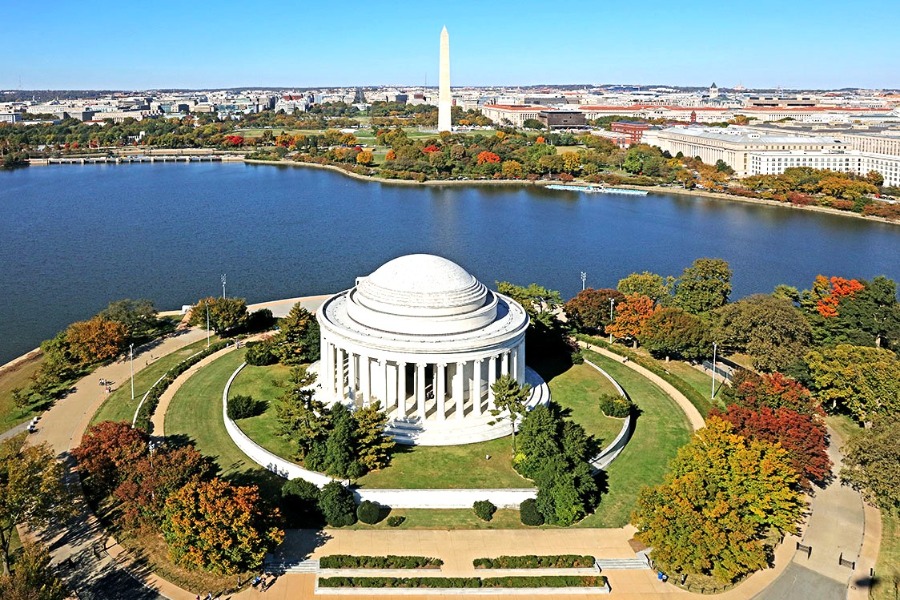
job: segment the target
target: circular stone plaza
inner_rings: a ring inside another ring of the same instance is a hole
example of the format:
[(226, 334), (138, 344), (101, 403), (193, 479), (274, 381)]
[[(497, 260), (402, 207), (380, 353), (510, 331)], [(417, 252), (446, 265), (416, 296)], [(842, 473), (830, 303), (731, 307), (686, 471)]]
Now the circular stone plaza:
[(510, 298), (492, 291), (456, 263), (441, 257), (416, 253), (391, 260), (366, 277), (357, 278), (356, 286), (327, 299), (316, 313), (321, 331), (321, 358), (318, 366), (318, 397), (327, 404), (339, 402), (358, 408), (379, 400), (389, 419), (387, 429), (399, 444), (446, 445), (473, 443), (509, 435), (510, 422), (498, 419), (490, 412), (495, 408), (492, 386), (499, 376), (510, 375), (520, 384), (529, 383), (533, 389), (527, 403), (529, 408), (549, 402), (549, 389), (537, 374), (525, 366), (525, 333), (530, 321), (523, 307)]

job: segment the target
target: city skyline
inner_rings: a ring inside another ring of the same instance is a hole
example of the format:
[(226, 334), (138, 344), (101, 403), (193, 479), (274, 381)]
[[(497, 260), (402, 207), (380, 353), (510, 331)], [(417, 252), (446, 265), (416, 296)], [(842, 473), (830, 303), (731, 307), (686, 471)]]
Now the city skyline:
[(216, 4), (216, 9), (159, 2), (150, 13), (144, 6), (102, 2), (85, 7), (53, 0), (39, 13), (19, 3), (6, 7), (4, 35), (16, 58), (0, 72), (0, 89), (113, 89), (271, 87), (319, 87), (393, 84), (434, 86), (438, 79), (438, 49), (434, 39), (444, 25), (454, 32), (454, 86), (617, 83), (703, 86), (715, 81), (722, 87), (824, 89), (852, 87), (886, 89), (900, 87), (900, 40), (877, 31), (890, 31), (897, 12), (886, 1), (862, 0), (847, 14), (837, 2), (756, 3), (751, 12), (742, 6), (702, 1), (674, 12), (671, 6), (654, 1), (637, 10), (575, 1), (547, 15), (547, 5), (530, 1), (512, 7), (455, 1), (453, 10), (403, 2), (377, 7), (353, 7), (337, 16), (329, 7), (278, 3), (253, 11), (229, 0)]

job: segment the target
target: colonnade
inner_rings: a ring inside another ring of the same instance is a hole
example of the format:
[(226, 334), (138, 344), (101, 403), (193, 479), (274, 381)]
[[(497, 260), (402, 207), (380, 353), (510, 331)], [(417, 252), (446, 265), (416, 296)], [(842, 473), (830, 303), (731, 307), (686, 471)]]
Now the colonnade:
[(492, 387), (497, 378), (509, 374), (521, 384), (525, 382), (525, 340), (520, 340), (517, 345), (486, 355), (467, 354), (454, 361), (452, 355), (437, 361), (427, 361), (425, 356), (401, 356), (396, 359), (369, 355), (363, 350), (348, 348), (324, 338), (321, 342), (321, 357), (319, 367), (319, 383), (325, 398), (335, 398), (345, 401), (349, 400), (357, 406), (367, 406), (377, 399), (390, 418), (424, 421), (441, 421), (486, 415), (495, 408)]

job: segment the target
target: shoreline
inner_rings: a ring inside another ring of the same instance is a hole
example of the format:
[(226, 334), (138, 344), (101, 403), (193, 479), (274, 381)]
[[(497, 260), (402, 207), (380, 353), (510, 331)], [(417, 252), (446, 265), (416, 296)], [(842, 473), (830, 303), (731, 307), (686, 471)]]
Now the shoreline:
[[(293, 161), (284, 161), (244, 159), (243, 163), (263, 165), (316, 168), (330, 170), (357, 180), (392, 185), (417, 186), (498, 186), (543, 187), (560, 182), (548, 180), (538, 180), (534, 181), (501, 179), (497, 180), (481, 180), (477, 179), (459, 180), (427, 180), (423, 182), (408, 180), (397, 180), (357, 174), (334, 165)], [(900, 225), (900, 220), (894, 221), (881, 217), (840, 210), (828, 207), (816, 206), (803, 206), (780, 202), (773, 200), (748, 198), (719, 192), (700, 191), (656, 185), (650, 186), (640, 186), (628, 184), (619, 184), (613, 187), (645, 191), (660, 194), (670, 194), (704, 198), (722, 201), (775, 207), (855, 218), (873, 222), (891, 225)], [(587, 187), (595, 184), (574, 181), (566, 184)]]

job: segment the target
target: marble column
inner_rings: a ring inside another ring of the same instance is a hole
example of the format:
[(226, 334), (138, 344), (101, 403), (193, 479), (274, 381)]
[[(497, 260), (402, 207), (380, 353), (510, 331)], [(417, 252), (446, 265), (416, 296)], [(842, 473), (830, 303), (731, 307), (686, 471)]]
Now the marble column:
[(426, 381), (425, 373), (426, 365), (423, 363), (416, 363), (416, 394), (417, 412), (420, 420), (424, 422), (426, 414), (425, 409), (425, 395), (427, 382)]
[(398, 416), (402, 418), (406, 418), (407, 411), (406, 402), (407, 398), (406, 375), (406, 362), (398, 362)]
[(360, 372), (360, 389), (362, 397), (362, 406), (367, 406), (371, 400), (371, 360), (368, 356), (360, 355), (360, 362), (359, 366)]
[(446, 363), (440, 363), (436, 365), (437, 378), (436, 385), (436, 401), (437, 419), (440, 421), (444, 421), (446, 417), (446, 407), (445, 403), (446, 389)]
[(348, 368), (349, 372), (348, 391), (348, 397), (355, 403), (357, 396), (356, 392), (357, 386), (357, 367), (356, 356), (353, 352), (348, 352)]
[(381, 398), (381, 402), (382, 410), (387, 410), (389, 402), (389, 392), (388, 369), (388, 363), (387, 359), (381, 359), (380, 363), (382, 368), (382, 390), (383, 394)]
[(335, 391), (338, 399), (343, 399), (345, 387), (344, 386), (345, 373), (344, 368), (344, 353), (342, 349), (336, 347), (336, 384)]
[(510, 368), (510, 362), (509, 360), (510, 356), (508, 351), (501, 353), (501, 376), (510, 374), (509, 366)]
[(488, 359), (488, 411), (496, 409), (493, 386), (497, 378), (497, 356), (495, 355)]
[(329, 345), (323, 336), (320, 340), (320, 351), (319, 372), (317, 382), (325, 395), (329, 394), (330, 390), (329, 379), (334, 374), (330, 372), (328, 362), (328, 351)]
[(473, 406), (473, 416), (480, 416), (482, 412), (481, 397), (482, 375), (482, 359), (476, 359), (473, 364), (473, 385), (470, 391), (470, 396)]
[(455, 365), (455, 369), (453, 381), (453, 391), (452, 396), (456, 403), (456, 418), (461, 420), (464, 416), (464, 370), (465, 363), (457, 362)]
[(526, 368), (525, 355), (525, 346), (524, 341), (519, 344), (516, 354), (517, 364), (517, 379), (518, 383), (523, 384), (525, 381), (525, 372)]

